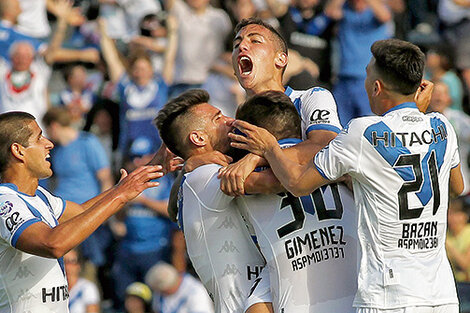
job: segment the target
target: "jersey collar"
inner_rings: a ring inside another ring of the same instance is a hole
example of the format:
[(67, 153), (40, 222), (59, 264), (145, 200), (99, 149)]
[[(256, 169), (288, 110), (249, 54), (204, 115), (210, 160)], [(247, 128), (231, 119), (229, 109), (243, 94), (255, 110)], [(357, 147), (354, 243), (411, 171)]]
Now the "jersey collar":
[(293, 89), (291, 87), (287, 86), (284, 93), (288, 96), (290, 97), (291, 93), (292, 95)]
[(384, 116), (389, 113), (393, 111), (394, 111), (407, 108), (418, 109), (416, 103), (412, 102), (405, 102), (393, 107), (383, 114), (381, 115)]
[(278, 140), (279, 145), (293, 144), (297, 144), (301, 142), (302, 140), (298, 138), (284, 138), (286, 139), (282, 139)]
[(36, 191), (34, 196), (32, 196), (30, 195), (19, 191), (17, 186), (15, 184), (11, 183), (1, 183), (0, 186), (6, 187), (11, 189), (20, 194), (29, 197), (35, 197), (37, 195), (37, 191)]

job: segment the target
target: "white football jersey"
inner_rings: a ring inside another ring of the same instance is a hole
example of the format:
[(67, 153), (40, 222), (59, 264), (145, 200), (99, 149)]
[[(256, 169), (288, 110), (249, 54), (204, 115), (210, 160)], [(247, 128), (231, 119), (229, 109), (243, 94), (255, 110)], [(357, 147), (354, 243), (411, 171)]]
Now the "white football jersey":
[[(352, 305), (357, 289), (357, 279), (359, 263), (359, 245), (357, 235), (357, 221), (352, 192), (341, 184), (332, 184), (314, 191), (310, 196), (298, 198), (290, 194), (268, 195), (254, 195), (237, 198), (238, 204), (254, 228), (260, 249), (266, 260), (266, 265), (269, 272), (274, 311), (278, 313), (290, 312), (303, 313), (349, 313), (354, 312)], [(287, 139), (278, 141), (282, 145), (298, 143), (299, 139)]]
[(453, 275), (445, 251), (445, 239), (450, 170), (459, 164), (457, 141), (454, 130), (446, 118), (439, 113), (421, 114), (414, 103), (403, 103), (393, 108), (382, 116), (372, 116), (353, 119), (337, 137), (315, 157), (315, 166), (326, 179), (334, 180), (347, 173), (352, 175), (356, 205), (359, 212), (359, 236), (362, 252), (361, 264), (358, 282), (358, 292), (354, 303), (355, 307), (370, 307), (382, 309), (389, 309), (423, 305), (432, 306), (458, 303)]
[(14, 313), (37, 312), (42, 313), (51, 312), (68, 312), (68, 287), (62, 260), (42, 257), (23, 252), (15, 248), (18, 238), (25, 229), (36, 222), (44, 222), (52, 228), (56, 226), (65, 208), (65, 201), (52, 195), (40, 186), (34, 197), (18, 192), (16, 186), (12, 184), (0, 184), (0, 273), (3, 287), (0, 291), (0, 299), (8, 298), (8, 302), (1, 302), (0, 313)]
[(234, 198), (226, 195), (220, 189), (220, 181), (217, 177), (221, 165), (209, 164), (200, 167), (185, 175), (181, 184), (178, 200), (178, 221), (183, 230), (187, 247), (188, 254), (196, 271), (215, 303), (215, 312), (229, 313), (244, 312), (245, 301), (250, 292), (251, 286), (264, 265), (264, 261), (253, 241), (235, 203)]
[(308, 133), (313, 130), (326, 130), (338, 133), (341, 131), (342, 127), (339, 120), (337, 112), (337, 106), (333, 96), (330, 91), (321, 87), (314, 87), (307, 90), (294, 90), (287, 86), (285, 93), (291, 100), (299, 113), (301, 119), (302, 135), (302, 140), (308, 138)]
[(42, 124), (42, 118), (48, 109), (47, 96), (46, 92), (51, 72), (50, 67), (40, 58), (36, 58), (31, 65), (31, 79), (30, 83), (19, 89), (15, 88), (11, 80), (11, 69), (9, 63), (2, 59), (0, 62), (0, 113), (3, 113), (11, 111), (23, 111), (31, 114), (35, 117), (38, 124), (42, 129), (45, 129)]

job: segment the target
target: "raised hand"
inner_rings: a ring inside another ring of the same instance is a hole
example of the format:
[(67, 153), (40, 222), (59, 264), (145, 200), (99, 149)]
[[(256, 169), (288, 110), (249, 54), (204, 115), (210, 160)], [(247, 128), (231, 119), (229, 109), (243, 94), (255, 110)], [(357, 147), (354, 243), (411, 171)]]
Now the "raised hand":
[(220, 178), (220, 187), (222, 191), (226, 194), (230, 196), (237, 196), (244, 195), (245, 191), (244, 186), (245, 180), (253, 171), (257, 166), (260, 160), (259, 156), (253, 154), (249, 154), (237, 162), (224, 167), (219, 171), (218, 178)]
[(244, 121), (237, 120), (233, 122), (233, 126), (240, 130), (244, 135), (240, 135), (233, 133), (229, 133), (229, 137), (232, 139), (231, 146), (235, 148), (242, 149), (249, 151), (262, 157), (268, 150), (272, 149), (278, 145), (276, 138), (264, 128), (258, 127)]
[(434, 85), (431, 81), (427, 80), (423, 80), (418, 89), (416, 93), (414, 98), (416, 103), (419, 110), (424, 113), (426, 112), (431, 100), (432, 93), (434, 86)]
[(160, 184), (154, 180), (163, 176), (162, 167), (159, 165), (155, 166), (142, 166), (127, 175), (121, 171), (121, 179), (115, 188), (115, 192), (117, 192), (119, 197), (125, 202), (127, 202), (133, 199), (139, 195), (142, 191), (148, 188), (156, 187)]

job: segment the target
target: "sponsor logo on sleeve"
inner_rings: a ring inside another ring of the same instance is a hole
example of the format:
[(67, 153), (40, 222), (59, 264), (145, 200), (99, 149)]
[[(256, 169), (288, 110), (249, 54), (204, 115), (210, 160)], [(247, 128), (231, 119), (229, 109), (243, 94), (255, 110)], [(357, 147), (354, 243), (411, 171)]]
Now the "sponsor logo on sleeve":
[(6, 227), (11, 233), (16, 230), (17, 227), (23, 222), (23, 218), (21, 218), (19, 212), (13, 212), (5, 221), (5, 225)]
[(326, 110), (317, 109), (313, 111), (310, 117), (310, 122), (313, 124), (330, 123), (329, 118), (330, 112), (327, 110)]
[(0, 204), (0, 216), (4, 216), (11, 212), (13, 205), (10, 201), (6, 200)]

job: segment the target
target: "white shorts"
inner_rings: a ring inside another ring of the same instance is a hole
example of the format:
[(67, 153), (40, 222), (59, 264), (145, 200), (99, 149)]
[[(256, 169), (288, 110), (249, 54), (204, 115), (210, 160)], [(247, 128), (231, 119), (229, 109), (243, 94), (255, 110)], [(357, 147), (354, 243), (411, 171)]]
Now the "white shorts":
[(402, 308), (394, 309), (387, 309), (365, 308), (356, 308), (356, 313), (459, 313), (459, 304), (446, 304), (448, 305), (430, 306), (414, 306)]
[(269, 272), (265, 266), (259, 275), (255, 280), (252, 287), (249, 295), (245, 303), (245, 312), (253, 305), (259, 303), (272, 303), (272, 298), (271, 294), (270, 285)]

